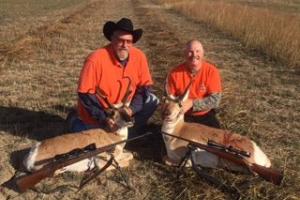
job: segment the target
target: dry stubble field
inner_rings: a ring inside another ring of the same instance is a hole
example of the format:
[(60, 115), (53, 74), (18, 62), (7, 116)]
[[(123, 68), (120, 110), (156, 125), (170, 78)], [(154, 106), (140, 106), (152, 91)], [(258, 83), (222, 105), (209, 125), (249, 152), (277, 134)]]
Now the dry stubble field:
[[(153, 1), (139, 0), (70, 0), (66, 1), (54, 0), (50, 3), (46, 1), (27, 0), (25, 4), (22, 0), (0, 0), (0, 145), (0, 184), (4, 183), (17, 173), (18, 157), (14, 156), (20, 150), (32, 145), (35, 141), (65, 133), (66, 127), (64, 120), (68, 111), (76, 102), (76, 83), (85, 57), (95, 49), (107, 43), (101, 32), (103, 23), (108, 20), (117, 20), (124, 16), (132, 18), (137, 27), (143, 27), (145, 34), (137, 46), (144, 50), (150, 61), (152, 74), (155, 81), (155, 90), (159, 97), (163, 94), (162, 84), (169, 69), (182, 61), (181, 56), (183, 46), (188, 39), (197, 38), (203, 42), (207, 58), (219, 67), (223, 78), (224, 96), (219, 113), (223, 127), (251, 137), (261, 146), (270, 157), (275, 167), (285, 169), (285, 177), (281, 186), (275, 186), (257, 177), (231, 173), (221, 170), (207, 170), (213, 175), (228, 185), (234, 186), (242, 193), (242, 199), (300, 199), (299, 146), (300, 136), (299, 69), (269, 61), (255, 51), (244, 48), (242, 44), (202, 23), (191, 20)], [(175, 169), (162, 165), (160, 155), (162, 150), (159, 137), (155, 136), (134, 145), (135, 159), (129, 168), (124, 171), (134, 189), (129, 190), (122, 183), (119, 174), (112, 171), (102, 175), (77, 194), (76, 189), (82, 175), (69, 173), (42, 181), (35, 189), (19, 195), (10, 184), (5, 184), (0, 187), (0, 199), (163, 199), (232, 199), (231, 195), (199, 178), (192, 170), (187, 170), (180, 180), (176, 179)], [(160, 121), (159, 112), (157, 111), (151, 121), (159, 127)]]

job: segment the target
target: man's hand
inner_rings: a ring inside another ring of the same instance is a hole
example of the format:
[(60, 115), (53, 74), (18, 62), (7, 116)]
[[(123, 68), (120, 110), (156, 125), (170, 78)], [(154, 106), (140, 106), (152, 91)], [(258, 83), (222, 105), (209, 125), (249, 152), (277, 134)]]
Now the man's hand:
[(191, 99), (187, 99), (186, 101), (182, 102), (182, 109), (184, 113), (185, 113), (193, 107), (193, 100)]
[(127, 106), (123, 107), (120, 111), (120, 112), (122, 116), (125, 120), (126, 121), (131, 121), (132, 115), (133, 117), (133, 111), (128, 107)]
[(112, 119), (108, 117), (107, 119), (106, 117), (106, 121), (107, 127), (110, 132), (114, 132), (118, 130), (119, 128), (113, 119)]

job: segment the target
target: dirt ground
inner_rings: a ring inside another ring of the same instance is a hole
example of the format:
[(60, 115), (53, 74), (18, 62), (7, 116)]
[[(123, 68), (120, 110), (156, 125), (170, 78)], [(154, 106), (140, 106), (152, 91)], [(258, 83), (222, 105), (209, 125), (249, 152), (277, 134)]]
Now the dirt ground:
[[(162, 144), (157, 133), (156, 135), (131, 145), (135, 158), (130, 167), (124, 170), (132, 188), (128, 189), (124, 184), (119, 173), (115, 171), (104, 173), (79, 192), (75, 192), (83, 174), (66, 173), (60, 176), (47, 179), (38, 184), (34, 189), (20, 195), (8, 181), (15, 175), (19, 175), (18, 168), (20, 150), (29, 147), (37, 141), (65, 133), (67, 129), (65, 119), (68, 112), (76, 103), (76, 89), (78, 77), (85, 57), (95, 49), (104, 46), (107, 42), (102, 34), (102, 25), (109, 20), (115, 21), (123, 17), (127, 17), (133, 19), (135, 27), (144, 29), (144, 36), (136, 45), (146, 53), (149, 60), (154, 81), (154, 90), (160, 98), (163, 93), (163, 83), (167, 72), (182, 61), (182, 52), (185, 42), (196, 37), (203, 42), (207, 58), (218, 66), (221, 72), (224, 92), (221, 106), (218, 112), (222, 127), (250, 137), (257, 142), (270, 157), (275, 168), (284, 169), (285, 177), (281, 186), (275, 186), (258, 177), (240, 174), (235, 174), (222, 170), (208, 170), (209, 173), (228, 185), (236, 187), (242, 195), (242, 199), (300, 199), (300, 170), (299, 151), (300, 132), (299, 69), (289, 68), (283, 64), (274, 62), (261, 53), (244, 47), (237, 41), (232, 40), (229, 36), (200, 23), (191, 20), (150, 0), (91, 0), (89, 1), (76, 1), (77, 5), (46, 11), (42, 14), (25, 16), (11, 20), (0, 18), (0, 144), (0, 191), (0, 199), (50, 199), (137, 199), (233, 199), (231, 194), (199, 178), (191, 169), (187, 169), (180, 179), (176, 179), (176, 170), (161, 163)], [(158, 110), (150, 121), (155, 125), (153, 130), (157, 132), (161, 122)]]

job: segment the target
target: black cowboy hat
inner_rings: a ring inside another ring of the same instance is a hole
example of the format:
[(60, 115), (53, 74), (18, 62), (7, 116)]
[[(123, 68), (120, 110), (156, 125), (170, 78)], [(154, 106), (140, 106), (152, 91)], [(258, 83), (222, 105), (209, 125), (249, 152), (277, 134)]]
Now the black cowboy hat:
[(117, 23), (110, 21), (106, 22), (103, 27), (103, 32), (105, 37), (110, 41), (111, 41), (111, 37), (114, 31), (119, 30), (121, 30), (132, 34), (133, 36), (133, 43), (137, 42), (141, 37), (143, 32), (143, 30), (142, 29), (138, 29), (134, 30), (133, 27), (132, 21), (130, 19), (126, 18), (122, 18), (122, 19), (117, 22)]

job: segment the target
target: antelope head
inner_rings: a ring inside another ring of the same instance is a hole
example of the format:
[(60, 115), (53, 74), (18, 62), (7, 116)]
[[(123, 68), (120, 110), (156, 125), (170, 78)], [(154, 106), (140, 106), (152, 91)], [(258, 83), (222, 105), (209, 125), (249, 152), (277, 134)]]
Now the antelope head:
[[(128, 107), (130, 103), (129, 97), (132, 92), (130, 89), (131, 83), (131, 79), (128, 77), (124, 77), (130, 81), (127, 82), (129, 82), (124, 96), (120, 103), (118, 104), (113, 104), (109, 101), (107, 96), (104, 91), (99, 88), (96, 89), (96, 93), (98, 97), (104, 101), (108, 106), (105, 110), (106, 114), (112, 119), (113, 119), (117, 126), (118, 127), (120, 128), (125, 127), (129, 127), (133, 126), (134, 122), (133, 118), (127, 115), (125, 111), (124, 113), (124, 108)], [(121, 90), (122, 85), (120, 82), (120, 92)]]
[(165, 123), (166, 122), (172, 122), (177, 121), (182, 118), (183, 118), (184, 114), (182, 108), (182, 103), (186, 100), (188, 99), (189, 95), (190, 88), (192, 84), (193, 80), (194, 79), (192, 79), (185, 90), (185, 92), (180, 96), (173, 96), (173, 95), (169, 93), (168, 88), (166, 83), (165, 86), (165, 91), (166, 95), (163, 99), (162, 110), (162, 117)]

